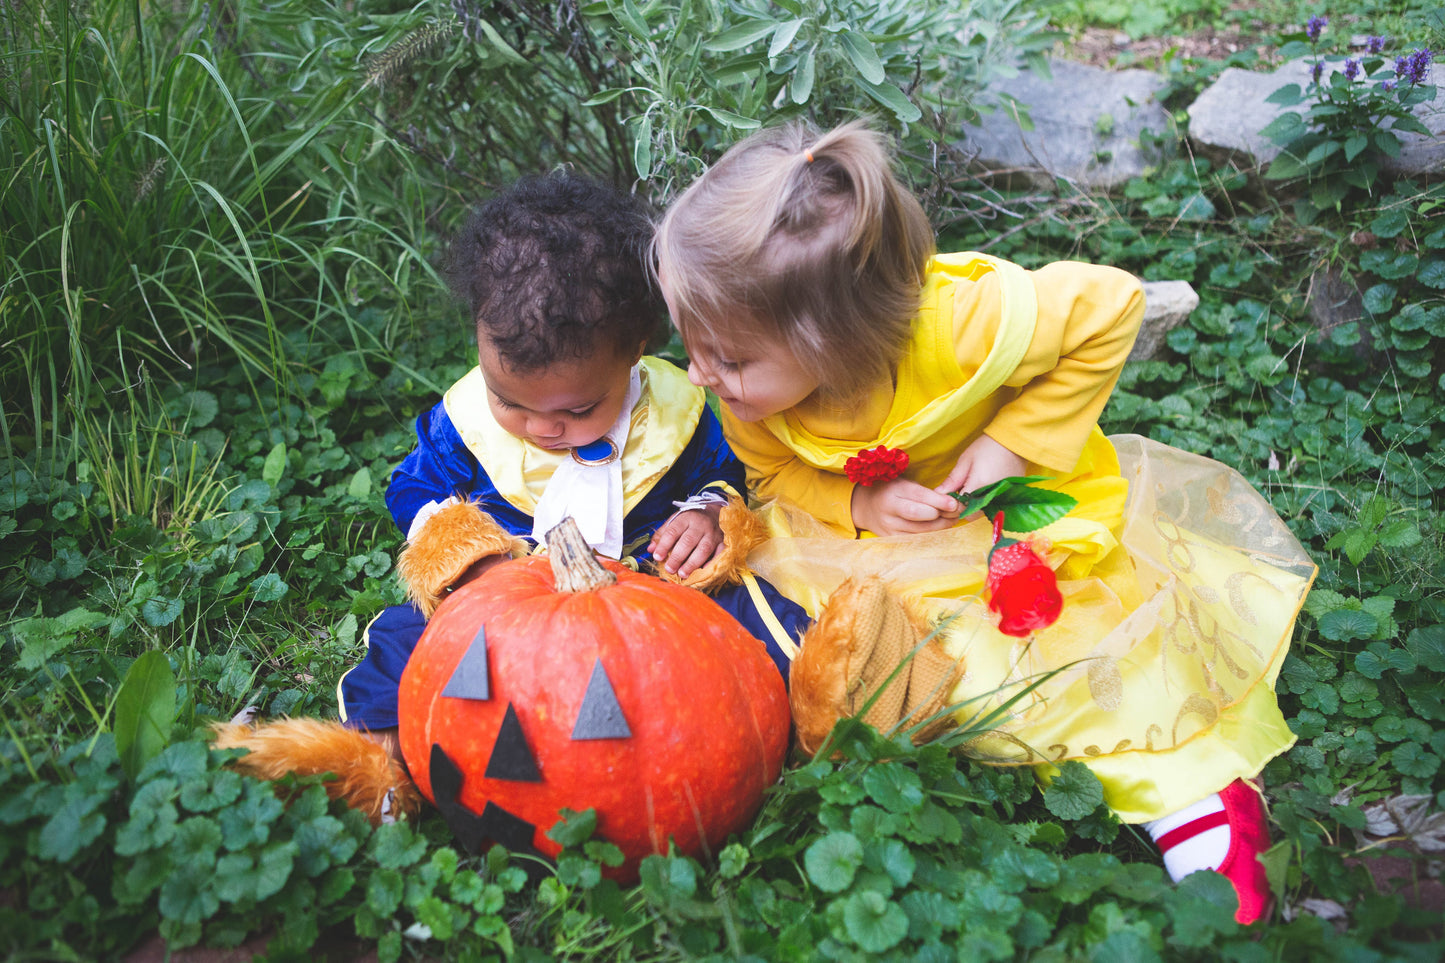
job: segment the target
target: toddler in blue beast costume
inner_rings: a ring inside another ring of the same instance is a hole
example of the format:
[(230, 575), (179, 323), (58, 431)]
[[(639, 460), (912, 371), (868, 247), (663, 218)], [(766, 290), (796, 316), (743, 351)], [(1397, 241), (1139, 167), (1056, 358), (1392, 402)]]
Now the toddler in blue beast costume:
[(656, 565), (662, 576), (704, 589), (766, 646), (783, 676), (810, 617), (767, 584), (735, 571), (748, 546), (724, 530), (749, 522), (740, 504), (726, 507), (744, 488), (744, 470), (727, 446), (717, 420), (681, 368), (642, 353), (666, 328), (666, 312), (643, 260), (653, 226), (636, 200), (601, 184), (561, 172), (528, 178), (476, 209), (449, 249), (446, 272), (453, 291), (467, 303), (477, 326), (479, 363), (417, 421), (418, 446), (393, 473), (386, 494), (387, 505), (407, 541), (397, 566), (412, 602), (383, 611), (366, 630), (367, 655), (340, 681), (339, 698), (343, 722), (391, 744), (397, 724), (397, 689), (402, 672), (429, 616), (444, 595), (498, 561), (531, 551), (554, 524), (571, 515), (598, 554)]

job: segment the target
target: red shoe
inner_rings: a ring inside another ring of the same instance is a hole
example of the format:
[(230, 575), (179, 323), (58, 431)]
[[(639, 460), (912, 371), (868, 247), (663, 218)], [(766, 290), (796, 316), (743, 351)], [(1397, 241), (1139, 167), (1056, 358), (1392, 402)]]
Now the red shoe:
[(1258, 858), (1270, 845), (1266, 818), (1259, 790), (1246, 781), (1237, 779), (1218, 793), (1224, 810), (1197, 818), (1162, 835), (1156, 841), (1162, 853), (1210, 829), (1227, 825), (1230, 832), (1229, 849), (1216, 871), (1228, 878), (1236, 892), (1240, 904), (1234, 918), (1241, 924), (1250, 924), (1268, 913), (1272, 900), (1265, 869)]

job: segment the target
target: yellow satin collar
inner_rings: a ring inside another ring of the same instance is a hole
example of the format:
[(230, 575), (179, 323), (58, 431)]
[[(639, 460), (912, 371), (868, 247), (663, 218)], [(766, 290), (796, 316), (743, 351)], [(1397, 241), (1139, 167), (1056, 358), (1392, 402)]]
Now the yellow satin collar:
[[(1017, 265), (986, 254), (969, 252), (937, 255), (929, 262), (920, 311), (904, 358), (899, 367), (893, 402), (876, 438), (851, 442), (817, 436), (808, 430), (793, 411), (780, 413), (763, 420), (768, 429), (807, 463), (819, 469), (840, 472), (847, 459), (863, 449), (880, 445), (908, 449), (917, 461), (928, 456), (916, 446), (931, 440), (953, 445), (957, 441), (945, 429), (962, 414), (996, 391), (1018, 367), (1033, 339), (1037, 318), (1037, 295), (1027, 271)], [(958, 384), (963, 378), (954, 351), (954, 296), (956, 283), (976, 280), (993, 271), (1000, 282), (1001, 316), (998, 331), (989, 353), (972, 377), (949, 392), (937, 393), (938, 384)]]
[[(644, 357), (639, 361), (642, 391), (640, 400), (632, 410), (630, 431), (622, 456), (624, 512), (631, 510), (680, 457), (697, 428), (705, 403), (704, 391), (689, 382), (684, 372), (662, 358)], [(442, 399), (447, 413), (469, 451), (475, 456), (501, 495), (520, 510), (531, 514), (561, 460), (571, 453), (547, 451), (501, 429), (492, 416), (480, 367), (476, 367), (450, 388)]]

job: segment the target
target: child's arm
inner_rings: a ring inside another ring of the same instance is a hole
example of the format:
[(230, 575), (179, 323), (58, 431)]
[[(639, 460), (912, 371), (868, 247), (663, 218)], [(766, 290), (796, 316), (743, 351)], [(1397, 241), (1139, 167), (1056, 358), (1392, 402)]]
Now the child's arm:
[[(1018, 459), (1060, 472), (1072, 470), (1118, 379), (1136, 337), (1144, 308), (1142, 285), (1136, 277), (1115, 268), (1076, 262), (1058, 262), (1031, 272), (1038, 299), (1038, 316), (1034, 337), (1020, 365), (1006, 383), (1018, 393), (998, 410), (983, 433)], [(988, 345), (980, 341), (980, 325), (967, 323), (981, 311), (997, 310), (996, 292), (977, 284), (955, 304), (955, 343), (959, 358), (981, 358)], [(960, 454), (959, 463), (939, 490), (970, 490), (1007, 476), (996, 472), (1012, 467), (975, 448), (976, 442)]]
[(473, 501), (512, 533), (530, 532), (530, 519), (501, 495), (461, 438), (442, 405), (438, 404), (417, 419), (418, 445), (391, 474), (385, 497), (387, 506), (401, 532), (409, 540), (416, 537), (436, 509), (463, 499)]
[(684, 578), (708, 563), (724, 549), (724, 536), (718, 520), (727, 495), (738, 495), (745, 490), (743, 468), (724, 438), (721, 427), (709, 408), (704, 407), (687, 448), (673, 468), (678, 474), (675, 494), (678, 502), (699, 501), (716, 498), (718, 503), (684, 509), (672, 515), (654, 533), (648, 548), (656, 563), (669, 572)]
[(860, 529), (883, 535), (936, 531), (953, 525), (958, 517), (958, 503), (953, 499), (904, 478), (869, 487), (856, 485), (843, 474), (817, 469), (804, 462), (760, 423), (739, 422), (725, 408), (723, 416), (730, 442), (747, 469), (748, 481), (759, 501), (782, 497), (847, 537), (855, 537)]

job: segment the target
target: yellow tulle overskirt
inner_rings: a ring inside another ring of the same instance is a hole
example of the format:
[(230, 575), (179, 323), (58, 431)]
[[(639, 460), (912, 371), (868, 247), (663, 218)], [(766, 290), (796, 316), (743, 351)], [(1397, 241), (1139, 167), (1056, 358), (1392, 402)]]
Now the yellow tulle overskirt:
[(962, 662), (963, 675), (952, 694), (961, 723), (991, 711), (1037, 681), (1038, 685), (1014, 702), (1000, 728), (967, 744), (968, 753), (989, 763), (1033, 766), (1046, 782), (1062, 760), (1084, 761), (1103, 782), (1106, 802), (1127, 823), (1160, 818), (1259, 770), (1295, 741), (1276, 704), (1273, 686), (1316, 567), (1266, 500), (1235, 471), (1219, 463), (1129, 434), (1106, 439), (1097, 429), (1073, 475), (1047, 484), (1076, 496), (1080, 504), (1066, 517), (1029, 537), (1046, 538), (1065, 604), (1057, 623), (1022, 641), (998, 632), (981, 596), (992, 527), (982, 519), (926, 535), (844, 539), (780, 502), (761, 510), (775, 537), (749, 557), (751, 567), (814, 615), (834, 588), (851, 575), (880, 574), (939, 620), (945, 647)]

